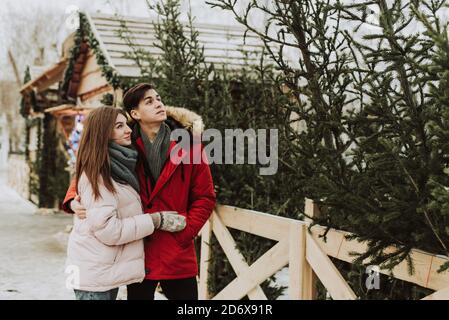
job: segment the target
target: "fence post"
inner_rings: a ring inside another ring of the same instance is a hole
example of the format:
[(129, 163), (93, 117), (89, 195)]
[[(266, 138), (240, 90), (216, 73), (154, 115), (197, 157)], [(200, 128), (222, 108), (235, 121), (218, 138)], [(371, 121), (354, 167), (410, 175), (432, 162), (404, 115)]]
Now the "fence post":
[[(304, 270), (303, 277), (304, 275), (303, 285), (304, 295), (309, 298), (313, 300), (317, 299), (317, 285), (318, 279), (316, 275), (313, 271), (308, 262), (305, 263), (309, 266)], [(306, 215), (312, 218), (318, 218), (321, 214), (318, 205), (313, 202), (313, 200), (306, 198), (305, 201), (305, 209), (304, 211)], [(304, 221), (311, 223), (312, 221), (311, 219), (306, 217)], [(304, 235), (305, 238), (305, 232)]]
[(208, 286), (209, 268), (211, 253), (210, 248), (210, 244), (212, 233), (212, 222), (213, 218), (212, 217), (206, 223), (203, 227), (201, 233), (201, 241), (200, 264), (200, 273), (198, 294), (199, 300), (207, 300), (210, 298), (208, 290)]
[(292, 221), (290, 224), (289, 233), (290, 237), (289, 242), (289, 300), (303, 300), (303, 280), (304, 268), (307, 266), (306, 255), (305, 231), (306, 233), (305, 225), (298, 221)]

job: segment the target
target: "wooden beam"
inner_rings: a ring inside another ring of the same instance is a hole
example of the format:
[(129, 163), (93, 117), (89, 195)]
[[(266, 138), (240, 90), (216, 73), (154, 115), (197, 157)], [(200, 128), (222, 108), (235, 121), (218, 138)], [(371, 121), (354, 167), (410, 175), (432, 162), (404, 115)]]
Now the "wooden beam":
[(304, 287), (304, 278), (303, 276), (308, 264), (306, 260), (306, 250), (305, 225), (292, 221), (289, 232), (290, 237), (289, 246), (289, 296), (290, 300), (300, 300), (305, 299), (303, 287)]
[[(434, 290), (439, 290), (449, 286), (449, 272), (438, 273), (437, 271), (442, 264), (449, 261), (449, 257), (441, 256), (428, 253), (417, 249), (413, 249), (410, 254), (412, 260), (415, 268), (415, 274), (409, 275), (407, 262), (403, 261), (391, 270), (395, 278), (409, 282)], [(313, 237), (324, 251), (330, 256), (349, 263), (352, 263), (355, 257), (349, 254), (352, 252), (362, 253), (367, 251), (367, 245), (356, 240), (347, 240), (345, 237), (352, 234), (348, 232), (331, 229), (327, 234), (327, 241), (318, 236), (325, 233), (326, 227), (315, 225), (312, 229)], [(379, 270), (382, 274), (391, 275), (391, 271), (384, 269)], [(387, 251), (395, 250), (392, 246)], [(363, 262), (368, 263), (368, 261)]]
[[(303, 276), (304, 280), (303, 287), (305, 299), (316, 300), (318, 295), (317, 289), (318, 283), (318, 279), (317, 275), (313, 271), (313, 270), (307, 262), (305, 267)], [(310, 199), (306, 198), (305, 201), (305, 205), (304, 212), (308, 217), (304, 218), (307, 223), (311, 223), (313, 218), (318, 218), (322, 215), (318, 205)], [(304, 243), (306, 243), (306, 236), (304, 233)]]
[(116, 107), (121, 107), (123, 103), (123, 96), (124, 94), (123, 89), (119, 88), (114, 91), (114, 100), (113, 105)]
[(209, 267), (211, 255), (210, 244), (212, 232), (211, 228), (212, 220), (211, 218), (203, 227), (201, 233), (201, 242), (200, 265), (200, 273), (198, 294), (200, 300), (207, 300), (210, 298), (208, 289)]
[(221, 205), (216, 207), (216, 212), (226, 226), (235, 229), (243, 231), (273, 240), (279, 241), (284, 238), (286, 234), (286, 230), (289, 230), (291, 219), (254, 211), (228, 206), (223, 206)]
[[(238, 251), (237, 246), (228, 229), (225, 227), (220, 218), (214, 211), (213, 213), (213, 231), (232, 267), (237, 276), (239, 276), (243, 273), (249, 269), (249, 267), (245, 260), (244, 256)], [(248, 297), (252, 300), (267, 300), (267, 298), (261, 287), (258, 284), (256, 287), (248, 292)]]
[(106, 79), (102, 74), (101, 70), (97, 63), (95, 56), (90, 56), (85, 62), (82, 69), (81, 73), (81, 77), (77, 92), (77, 96), (82, 96), (82, 95), (93, 91), (106, 85), (108, 85), (108, 81)]
[(314, 238), (309, 234), (306, 235), (307, 242), (306, 257), (308, 262), (334, 300), (355, 300), (357, 297), (346, 281), (332, 262), (327, 255), (316, 242)]
[(84, 102), (93, 98), (93, 97), (100, 96), (104, 95), (105, 93), (109, 93), (113, 94), (114, 93), (112, 85), (106, 84), (104, 86), (96, 88), (94, 90), (87, 92), (80, 96), (80, 100)]
[(93, 34), (98, 43), (98, 45), (103, 54), (106, 59), (109, 66), (113, 69), (115, 69), (115, 65), (114, 65), (106, 48), (101, 37), (96, 28), (96, 26), (91, 18), (90, 14), (86, 14), (86, 18), (91, 28), (91, 31)]
[(243, 298), (251, 289), (260, 284), (283, 267), (288, 264), (289, 257), (288, 253), (289, 245), (289, 237), (286, 237), (268, 251), (248, 268), (248, 269), (235, 279), (213, 298), (213, 300), (220, 300), (227, 299), (238, 300)]

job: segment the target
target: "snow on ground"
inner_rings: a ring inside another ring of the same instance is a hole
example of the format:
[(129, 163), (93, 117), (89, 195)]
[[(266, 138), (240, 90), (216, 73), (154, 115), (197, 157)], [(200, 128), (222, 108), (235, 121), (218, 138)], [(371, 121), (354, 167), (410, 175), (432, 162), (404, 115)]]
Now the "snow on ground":
[(289, 285), (288, 286), (289, 280), (289, 269), (288, 267), (284, 267), (284, 268), (280, 270), (274, 275), (275, 279), (274, 283), (279, 286), (285, 287), (285, 289), (282, 295), (278, 297), (277, 301), (278, 300), (287, 300), (289, 299), (288, 295), (288, 291)]
[(14, 300), (33, 299), (73, 299), (73, 293), (65, 288), (64, 264), (65, 260), (65, 247), (54, 237), (57, 233), (63, 231), (72, 219), (67, 215), (42, 216), (34, 215), (36, 208), (32, 203), (24, 200), (14, 191), (7, 186), (3, 177), (0, 182), (0, 299)]
[[(73, 291), (65, 286), (67, 274), (65, 274), (66, 244), (69, 236), (65, 231), (67, 227), (72, 224), (72, 217), (66, 214), (44, 215), (36, 215), (36, 207), (31, 203), (23, 199), (14, 191), (5, 185), (5, 174), (0, 171), (0, 300), (74, 300)], [(118, 300), (126, 300), (126, 286), (119, 290)], [(166, 300), (163, 295), (156, 293), (156, 300)]]

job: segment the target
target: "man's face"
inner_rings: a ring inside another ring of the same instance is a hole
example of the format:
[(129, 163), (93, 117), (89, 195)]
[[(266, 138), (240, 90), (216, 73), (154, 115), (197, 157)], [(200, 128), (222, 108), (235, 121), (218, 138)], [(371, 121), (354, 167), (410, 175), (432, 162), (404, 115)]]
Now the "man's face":
[(138, 107), (131, 111), (131, 115), (134, 119), (143, 124), (147, 124), (160, 123), (167, 119), (166, 109), (158, 93), (153, 89), (149, 89), (145, 94), (143, 98), (139, 103)]

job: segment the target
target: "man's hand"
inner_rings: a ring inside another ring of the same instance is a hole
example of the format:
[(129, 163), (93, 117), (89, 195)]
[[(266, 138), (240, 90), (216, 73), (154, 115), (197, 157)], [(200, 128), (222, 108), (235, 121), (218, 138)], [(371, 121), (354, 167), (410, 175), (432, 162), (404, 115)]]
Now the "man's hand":
[(86, 217), (86, 212), (85, 208), (81, 205), (80, 200), (81, 199), (79, 195), (75, 195), (77, 196), (71, 201), (70, 206), (71, 209), (79, 219), (85, 219)]

